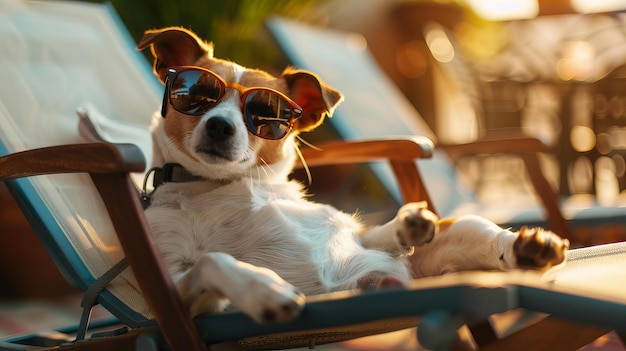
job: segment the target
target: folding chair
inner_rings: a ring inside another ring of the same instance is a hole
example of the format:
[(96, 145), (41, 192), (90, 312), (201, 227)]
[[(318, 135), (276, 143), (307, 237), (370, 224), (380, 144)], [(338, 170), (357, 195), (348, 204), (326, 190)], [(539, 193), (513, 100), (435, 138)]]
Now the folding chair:
[[(241, 313), (231, 312), (199, 317), (192, 320), (184, 309), (153, 245), (138, 197), (133, 174), (143, 172), (150, 153), (145, 119), (158, 107), (161, 90), (151, 77), (147, 63), (135, 52), (114, 13), (107, 6), (76, 3), (4, 1), (0, 7), (0, 43), (2, 83), (0, 107), (0, 180), (5, 181), (62, 273), (71, 284), (86, 292), (82, 304), (85, 310), (74, 340), (35, 346), (18, 337), (0, 342), (0, 350), (46, 349), (63, 350), (200, 350), (227, 342), (243, 348), (263, 349), (308, 346), (413, 326), (420, 320), (420, 342), (432, 349), (447, 349), (455, 338), (457, 328), (463, 323), (516, 308), (525, 308), (566, 318), (577, 323), (592, 323), (609, 330), (623, 328), (623, 318), (626, 314), (626, 301), (617, 291), (595, 290), (559, 281), (560, 271), (555, 271), (557, 279), (531, 272), (495, 273), (465, 273), (416, 281), (406, 288), (371, 292), (348, 291), (309, 297), (302, 314), (291, 322), (259, 325)], [(380, 141), (360, 141), (323, 145), (324, 153), (314, 150), (304, 151), (311, 166), (335, 162), (362, 162), (374, 159), (388, 159), (400, 181), (400, 192), (408, 201), (424, 199), (425, 194), (414, 159), (431, 156), (433, 146), (427, 139), (406, 137)], [(78, 132), (79, 120), (74, 110), (88, 102), (100, 110), (87, 106), (80, 114), (95, 119), (97, 127), (114, 142), (85, 143)], [(95, 303), (101, 304), (119, 319), (115, 329), (94, 333), (88, 329), (90, 308)], [(621, 244), (591, 255), (613, 260), (622, 259), (626, 251)], [(624, 281), (622, 272), (618, 270), (604, 280), (609, 284)], [(621, 267), (610, 262), (610, 267)]]

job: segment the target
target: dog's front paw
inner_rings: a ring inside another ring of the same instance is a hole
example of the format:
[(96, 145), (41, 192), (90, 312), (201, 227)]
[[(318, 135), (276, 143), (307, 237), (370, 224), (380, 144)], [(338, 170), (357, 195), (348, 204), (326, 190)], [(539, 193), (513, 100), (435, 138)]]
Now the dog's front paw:
[(570, 245), (569, 241), (560, 237), (553, 232), (537, 228), (522, 227), (519, 232), (517, 238), (514, 243), (513, 249), (515, 254), (518, 268), (546, 269), (563, 262), (565, 254)]
[(241, 290), (231, 295), (231, 303), (237, 308), (243, 311), (259, 323), (270, 323), (290, 320), (297, 316), (303, 307), (305, 302), (305, 297), (293, 286), (285, 281), (272, 270), (260, 267), (254, 267)]
[(398, 242), (401, 246), (407, 247), (414, 246), (420, 246), (430, 242), (434, 237), (438, 231), (438, 222), (439, 218), (432, 212), (426, 208), (425, 203), (422, 202), (418, 203), (410, 203), (406, 204), (399, 209), (397, 219), (397, 225), (396, 234)]
[(210, 313), (224, 310), (228, 304), (248, 315), (258, 323), (265, 323), (289, 320), (298, 315), (304, 304), (305, 300), (304, 296), (272, 270), (240, 261), (225, 253), (210, 253), (205, 255), (193, 265), (191, 269), (177, 277), (177, 288), (183, 301), (189, 309), (192, 316), (196, 316), (203, 313)]

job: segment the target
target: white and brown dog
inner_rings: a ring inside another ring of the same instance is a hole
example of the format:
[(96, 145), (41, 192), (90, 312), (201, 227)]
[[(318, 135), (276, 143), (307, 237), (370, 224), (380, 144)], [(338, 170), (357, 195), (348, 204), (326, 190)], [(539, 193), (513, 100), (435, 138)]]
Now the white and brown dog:
[(146, 31), (138, 49), (151, 48), (155, 57), (154, 72), (166, 86), (162, 110), (153, 117), (154, 164), (168, 171), (156, 177), (164, 183), (153, 193), (151, 206), (145, 212), (158, 247), (183, 299), (193, 314), (220, 311), (230, 304), (260, 322), (286, 320), (296, 315), (304, 303), (303, 296), (345, 289), (366, 288), (408, 281), (413, 278), (471, 269), (509, 269), (523, 267), (542, 269), (561, 262), (569, 243), (551, 232), (525, 228), (518, 232), (504, 230), (489, 221), (473, 216), (441, 221), (420, 202), (404, 205), (393, 220), (379, 227), (366, 228), (353, 216), (326, 205), (307, 201), (301, 185), (287, 179), (296, 158), (296, 134), (316, 128), (342, 100), (342, 95), (325, 84), (313, 73), (289, 68), (279, 77), (213, 57), (212, 45), (203, 41), (190, 31), (178, 28)]

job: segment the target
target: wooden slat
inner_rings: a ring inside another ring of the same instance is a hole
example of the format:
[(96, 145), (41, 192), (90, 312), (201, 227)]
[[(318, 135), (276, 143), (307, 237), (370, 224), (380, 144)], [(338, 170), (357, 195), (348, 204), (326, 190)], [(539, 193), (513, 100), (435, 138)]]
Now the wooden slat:
[[(432, 156), (433, 146), (429, 139), (423, 138), (408, 138), (402, 138), (371, 140), (334, 142), (320, 145), (319, 149), (311, 148), (303, 148), (302, 153), (307, 165), (312, 167), (317, 166), (369, 162), (379, 160), (396, 160), (401, 161), (416, 160), (422, 158), (429, 158)], [(295, 167), (303, 167), (302, 163), (299, 162)]]
[(0, 157), (0, 181), (8, 180), (16, 178), (48, 174), (71, 173), (83, 172), (95, 174), (118, 173), (140, 172), (145, 170), (145, 158), (137, 146), (130, 144), (91, 143), (93, 144), (79, 144), (55, 146), (24, 151)]

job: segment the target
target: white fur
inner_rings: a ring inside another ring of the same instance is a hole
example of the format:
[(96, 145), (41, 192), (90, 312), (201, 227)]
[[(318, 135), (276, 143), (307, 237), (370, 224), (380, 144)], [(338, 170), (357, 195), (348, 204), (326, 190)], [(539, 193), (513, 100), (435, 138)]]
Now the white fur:
[[(382, 251), (364, 249), (355, 237), (362, 229), (360, 223), (352, 216), (339, 211), (330, 206), (314, 203), (304, 199), (300, 185), (281, 178), (268, 180), (284, 172), (267, 169), (256, 169), (257, 177), (244, 177), (226, 184), (212, 181), (163, 184), (153, 196), (153, 205), (145, 212), (152, 229), (155, 241), (171, 274), (180, 281), (185, 281), (185, 272), (195, 275), (195, 285), (202, 286), (203, 293), (229, 286), (246, 286), (238, 280), (242, 276), (231, 272), (220, 275), (211, 274), (212, 268), (200, 273), (193, 269), (208, 256), (218, 252), (229, 255), (210, 259), (219, 261), (222, 266), (233, 262), (232, 271), (242, 267), (240, 262), (245, 262), (253, 267), (264, 267), (277, 274), (277, 285), (284, 286), (283, 278), (306, 295), (357, 288), (358, 280), (374, 272), (395, 277), (408, 282), (410, 276), (405, 257), (393, 256)], [(193, 301), (189, 302), (193, 313), (210, 312), (221, 307), (214, 299), (227, 296), (236, 307), (246, 311), (257, 320), (262, 320), (257, 303), (251, 303), (242, 297), (238, 298), (222, 291), (215, 292), (204, 306), (195, 306)], [(244, 290), (253, 295), (259, 294), (248, 285)], [(199, 295), (192, 292), (189, 300), (194, 300)], [(296, 296), (290, 291), (287, 296)]]
[(415, 247), (415, 251), (410, 260), (416, 276), (423, 277), (439, 275), (463, 270), (496, 269), (504, 270), (516, 267), (516, 260), (513, 245), (519, 234), (504, 229), (481, 217), (475, 216), (465, 216), (455, 220), (450, 227), (436, 235), (431, 243), (423, 246)]
[(178, 260), (185, 259), (196, 261), (207, 252), (222, 252), (252, 264), (269, 268), (307, 294), (316, 294), (341, 289), (357, 288), (356, 280), (369, 272), (380, 271), (408, 279), (404, 258), (395, 258), (380, 251), (364, 250), (353, 237), (362, 228), (354, 218), (327, 205), (317, 204), (302, 199), (299, 185), (293, 182), (269, 183), (251, 178), (243, 178), (231, 183), (217, 187), (212, 183), (165, 184), (160, 188), (152, 206), (146, 212), (155, 232), (155, 241), (164, 256), (166, 266), (176, 273)]
[(234, 82), (236, 83), (240, 83), (242, 76), (246, 69), (242, 66), (237, 64), (233, 64), (232, 66), (235, 71), (235, 75)]

